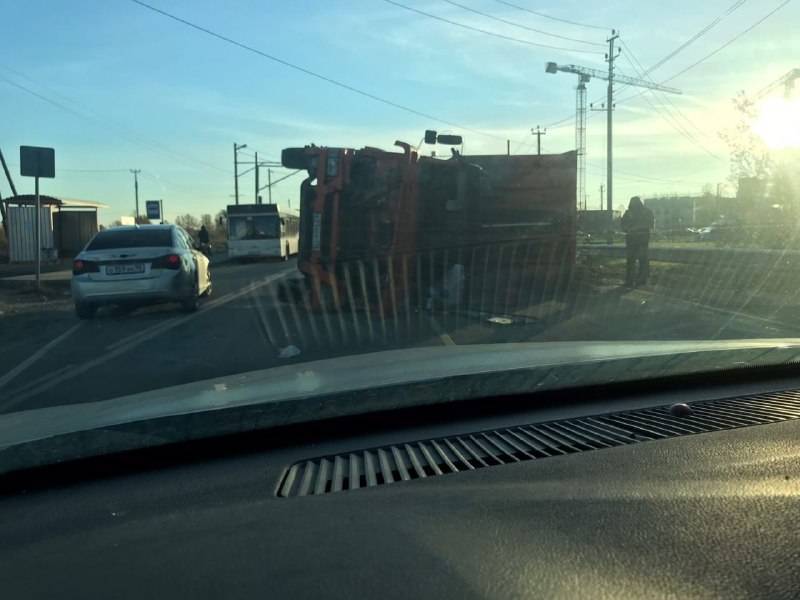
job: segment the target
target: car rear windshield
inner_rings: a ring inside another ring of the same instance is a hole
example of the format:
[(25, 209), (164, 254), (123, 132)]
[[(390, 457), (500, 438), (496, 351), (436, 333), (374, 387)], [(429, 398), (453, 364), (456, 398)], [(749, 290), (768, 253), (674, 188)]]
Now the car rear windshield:
[(159, 229), (153, 230), (142, 229), (138, 230), (120, 230), (118, 231), (110, 230), (99, 232), (89, 245), (87, 250), (103, 250), (121, 248), (152, 247), (172, 247), (172, 242), (171, 231), (168, 229)]

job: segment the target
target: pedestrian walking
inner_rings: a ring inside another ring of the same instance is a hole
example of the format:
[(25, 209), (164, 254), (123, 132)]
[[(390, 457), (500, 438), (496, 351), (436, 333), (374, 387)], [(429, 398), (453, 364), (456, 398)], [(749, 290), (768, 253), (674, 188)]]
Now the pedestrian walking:
[(654, 217), (652, 211), (645, 207), (639, 196), (635, 196), (630, 199), (629, 206), (622, 218), (621, 225), (626, 235), (626, 286), (631, 287), (646, 284), (649, 277), (649, 258), (648, 253), (650, 237), (650, 233), (654, 225)]

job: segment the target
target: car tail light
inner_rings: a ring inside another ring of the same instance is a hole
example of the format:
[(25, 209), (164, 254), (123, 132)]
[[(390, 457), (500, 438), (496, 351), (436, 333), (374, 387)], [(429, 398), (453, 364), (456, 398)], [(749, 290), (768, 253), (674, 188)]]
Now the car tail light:
[(178, 270), (181, 266), (181, 256), (174, 254), (163, 256), (158, 258), (153, 261), (152, 266), (153, 268), (168, 269)]
[(94, 272), (99, 272), (99, 266), (95, 263), (91, 261), (87, 261), (78, 259), (73, 262), (73, 274), (77, 275)]

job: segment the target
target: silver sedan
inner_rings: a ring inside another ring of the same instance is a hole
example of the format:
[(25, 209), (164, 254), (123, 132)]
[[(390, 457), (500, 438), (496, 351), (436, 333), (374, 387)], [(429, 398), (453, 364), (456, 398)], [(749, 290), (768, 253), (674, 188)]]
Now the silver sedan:
[(192, 239), (186, 231), (175, 225), (139, 225), (113, 228), (99, 232), (74, 259), (71, 289), (77, 315), (81, 318), (91, 318), (99, 306), (114, 304), (143, 304), (163, 302), (179, 302), (186, 311), (198, 310), (200, 298), (211, 293), (211, 276), (208, 258), (196, 248)]

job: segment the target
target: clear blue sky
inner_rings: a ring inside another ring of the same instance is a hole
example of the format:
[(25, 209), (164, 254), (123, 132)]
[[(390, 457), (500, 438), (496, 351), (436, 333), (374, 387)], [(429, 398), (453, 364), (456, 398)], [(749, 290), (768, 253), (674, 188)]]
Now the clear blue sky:
[[(530, 127), (549, 124), (574, 114), (574, 75), (544, 73), (546, 60), (604, 68), (603, 48), (545, 36), (524, 27), (603, 44), (608, 33), (537, 16), (493, 0), (457, 0), (463, 5), (518, 25), (503, 24), (441, 0), (397, 0), (405, 4), (459, 23), (534, 42), (601, 52), (597, 55), (541, 48), (465, 30), (378, 0), (265, 2), (252, 0), (152, 0), (153, 5), (270, 54), (393, 101), (489, 135), (449, 127), (354, 94), (198, 32), (126, 0), (29, 0), (4, 3), (1, 30), (5, 51), (0, 59), (0, 146), (16, 171), (20, 144), (55, 146), (58, 178), (43, 184), (43, 191), (64, 197), (97, 200), (112, 206), (101, 217), (107, 223), (133, 210), (132, 168), (141, 168), (140, 199), (163, 198), (167, 215), (214, 213), (233, 201), (232, 142), (246, 143), (265, 159), (279, 159), (281, 148), (311, 143), (355, 147), (374, 145), (389, 149), (396, 138), (417, 143), (426, 127), (465, 134), (467, 153), (504, 152), (506, 137), (518, 152), (532, 151)], [(800, 3), (795, 1), (715, 56), (669, 83), (684, 90), (668, 105), (680, 125), (673, 125), (651, 105), (664, 103), (648, 94), (618, 105), (616, 116), (617, 205), (633, 193), (699, 192), (702, 184), (724, 182), (728, 174), (727, 152), (717, 133), (730, 125), (729, 99), (740, 89), (757, 90), (797, 65), (796, 45)], [(511, 0), (516, 4), (559, 18), (619, 29), (629, 51), (648, 68), (704, 27), (722, 17), (710, 31), (651, 74), (656, 81), (666, 79), (711, 52), (779, 5), (781, 0), (649, 3)], [(591, 204), (599, 203), (598, 187), (604, 181), (605, 125), (602, 113), (590, 113), (588, 186)], [(543, 140), (545, 152), (563, 152), (575, 147), (572, 120), (550, 130)], [(274, 187), (273, 201), (296, 203), (299, 176)], [(239, 184), (245, 201), (253, 197), (253, 178), (247, 174)], [(604, 81), (589, 83), (590, 101), (604, 96)], [(33, 182), (16, 177), (19, 192), (30, 191)], [(623, 53), (619, 72), (635, 74)], [(9, 194), (3, 178), (0, 193)]]

